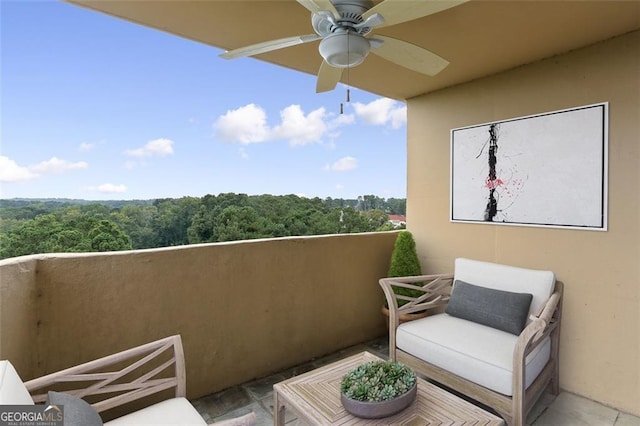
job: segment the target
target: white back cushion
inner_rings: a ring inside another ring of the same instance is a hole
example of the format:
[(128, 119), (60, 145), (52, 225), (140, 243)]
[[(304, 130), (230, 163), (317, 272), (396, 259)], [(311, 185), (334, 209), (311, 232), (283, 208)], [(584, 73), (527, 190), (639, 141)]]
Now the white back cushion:
[(555, 277), (553, 271), (534, 270), (462, 258), (457, 258), (455, 262), (454, 280), (461, 280), (474, 285), (500, 290), (521, 293), (529, 293), (533, 295), (529, 311), (529, 315), (537, 313), (550, 297), (555, 286)]
[(12, 364), (8, 361), (2, 359), (0, 362), (0, 405), (12, 404), (21, 405), (34, 405), (34, 402)]

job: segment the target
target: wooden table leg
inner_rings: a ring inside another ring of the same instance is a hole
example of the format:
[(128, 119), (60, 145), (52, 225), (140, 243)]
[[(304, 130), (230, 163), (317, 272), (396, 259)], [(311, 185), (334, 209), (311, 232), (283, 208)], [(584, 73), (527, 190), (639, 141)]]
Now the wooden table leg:
[(278, 395), (278, 391), (274, 389), (273, 396), (274, 394), (274, 406), (273, 410), (274, 420), (274, 426), (284, 426), (285, 420), (285, 407), (279, 400)]

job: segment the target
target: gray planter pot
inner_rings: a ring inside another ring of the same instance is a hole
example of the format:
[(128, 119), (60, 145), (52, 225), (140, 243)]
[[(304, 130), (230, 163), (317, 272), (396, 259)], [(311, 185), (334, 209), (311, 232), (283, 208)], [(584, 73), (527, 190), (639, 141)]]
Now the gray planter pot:
[(406, 393), (390, 400), (378, 402), (367, 402), (355, 400), (347, 397), (341, 393), (341, 401), (346, 411), (357, 417), (371, 419), (389, 417), (405, 409), (414, 401), (417, 394), (417, 380), (413, 387)]

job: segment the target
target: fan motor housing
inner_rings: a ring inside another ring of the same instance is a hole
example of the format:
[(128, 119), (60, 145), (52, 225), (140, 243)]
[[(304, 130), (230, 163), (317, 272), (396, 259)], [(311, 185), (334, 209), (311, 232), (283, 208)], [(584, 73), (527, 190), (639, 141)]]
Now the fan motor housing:
[(356, 29), (352, 26), (363, 22), (362, 15), (374, 6), (373, 0), (331, 0), (340, 15), (340, 17), (333, 22), (325, 16), (316, 13), (312, 14), (312, 26), (318, 35), (324, 37), (332, 33), (341, 28), (350, 28), (350, 30), (361, 35), (367, 35), (371, 30), (370, 26)]

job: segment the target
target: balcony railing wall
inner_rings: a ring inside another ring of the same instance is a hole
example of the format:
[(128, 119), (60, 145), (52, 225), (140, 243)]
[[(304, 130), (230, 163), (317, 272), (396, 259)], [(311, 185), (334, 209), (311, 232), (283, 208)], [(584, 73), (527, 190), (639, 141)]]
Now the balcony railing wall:
[(173, 334), (182, 334), (186, 359), (188, 397), (194, 398), (247, 381), (384, 334), (386, 325), (379, 311), (384, 299), (376, 281), (386, 273), (397, 232), (388, 232), (244, 241), (138, 251), (91, 254), (58, 254), (29, 256), (0, 261), (0, 359), (10, 359), (25, 380)]

